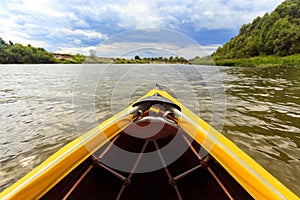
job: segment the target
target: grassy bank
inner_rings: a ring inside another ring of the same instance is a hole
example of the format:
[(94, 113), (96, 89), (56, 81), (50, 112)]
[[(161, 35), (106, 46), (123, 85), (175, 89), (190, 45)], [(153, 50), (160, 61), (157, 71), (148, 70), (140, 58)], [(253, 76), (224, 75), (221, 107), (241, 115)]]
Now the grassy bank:
[(83, 63), (83, 62), (86, 58), (86, 56), (78, 54), (74, 55), (66, 54), (60, 54), (54, 53), (51, 55), (53, 55), (55, 63), (60, 64), (79, 64)]
[(250, 67), (300, 67), (300, 54), (295, 55), (286, 56), (282, 57), (278, 56), (271, 55), (273, 56), (261, 56), (248, 58), (238, 59), (214, 59), (215, 64), (218, 66), (229, 66)]

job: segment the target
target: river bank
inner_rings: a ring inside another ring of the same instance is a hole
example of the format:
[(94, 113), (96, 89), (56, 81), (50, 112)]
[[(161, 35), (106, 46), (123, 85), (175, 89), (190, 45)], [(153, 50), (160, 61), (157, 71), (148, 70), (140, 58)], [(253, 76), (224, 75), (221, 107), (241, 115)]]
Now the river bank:
[(234, 59), (213, 59), (215, 65), (220, 66), (225, 66), (246, 67), (300, 67), (300, 53), (295, 55), (286, 56), (282, 57), (273, 55), (269, 56), (260, 56), (248, 58)]

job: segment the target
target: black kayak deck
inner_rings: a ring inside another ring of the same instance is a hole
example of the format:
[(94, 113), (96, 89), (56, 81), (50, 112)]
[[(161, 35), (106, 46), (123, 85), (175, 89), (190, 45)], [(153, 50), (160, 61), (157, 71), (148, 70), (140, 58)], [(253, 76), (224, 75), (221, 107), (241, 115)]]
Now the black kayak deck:
[[(193, 140), (192, 142), (180, 157), (165, 168), (161, 168), (157, 170), (144, 173), (124, 172), (111, 168), (94, 159), (104, 154), (102, 158), (117, 162), (121, 160), (126, 160), (126, 158), (120, 158), (117, 153), (106, 145), (104, 146), (82, 163), (41, 198), (44, 199), (98, 199), (111, 200), (120, 199), (124, 200), (181, 199), (193, 200), (206, 199), (254, 199), (244, 189), (240, 184), (236, 182), (218, 162), (212, 158), (207, 162), (203, 163), (195, 153), (200, 151), (201, 146)], [(168, 132), (165, 137), (154, 140), (147, 140), (134, 137), (127, 134), (126, 132), (134, 127), (129, 127), (111, 140), (113, 144), (127, 151), (139, 153), (144, 149), (144, 153), (157, 151), (157, 147), (160, 149), (169, 144), (179, 132), (178, 130), (165, 124), (162, 131)], [(157, 162), (169, 156), (160, 151), (152, 162)], [(177, 143), (177, 146), (186, 144), (187, 134)], [(183, 177), (176, 181), (169, 181), (173, 178), (181, 176)], [(139, 163), (135, 171), (138, 171)]]

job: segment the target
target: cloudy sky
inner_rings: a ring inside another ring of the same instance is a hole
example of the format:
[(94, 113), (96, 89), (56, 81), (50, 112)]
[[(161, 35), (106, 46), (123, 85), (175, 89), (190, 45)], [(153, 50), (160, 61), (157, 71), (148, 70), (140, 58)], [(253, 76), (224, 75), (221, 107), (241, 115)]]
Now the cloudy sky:
[(118, 0), (114, 1), (108, 0), (0, 0), (0, 36), (6, 41), (12, 40), (15, 43), (20, 43), (25, 45), (30, 44), (38, 47), (42, 47), (52, 52), (78, 53), (83, 53), (96, 46), (125, 31), (129, 31), (148, 28), (159, 28), (171, 30), (184, 34), (194, 40), (201, 45), (213, 51), (219, 45), (223, 44), (238, 33), (238, 31), (242, 24), (251, 22), (255, 18), (271, 11), (284, 0), (168, 0)]

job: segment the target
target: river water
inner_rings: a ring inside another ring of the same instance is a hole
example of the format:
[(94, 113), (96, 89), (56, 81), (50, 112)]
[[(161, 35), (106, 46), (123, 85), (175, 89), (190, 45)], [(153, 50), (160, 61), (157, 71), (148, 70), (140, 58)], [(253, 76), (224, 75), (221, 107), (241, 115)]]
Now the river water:
[(212, 124), (300, 197), (300, 68), (237, 68), (198, 66), (164, 65), (53, 65), (0, 65), (0, 191), (9, 186), (31, 170), (64, 145), (107, 118), (128, 105), (154, 87), (155, 83), (161, 84), (188, 107)]

